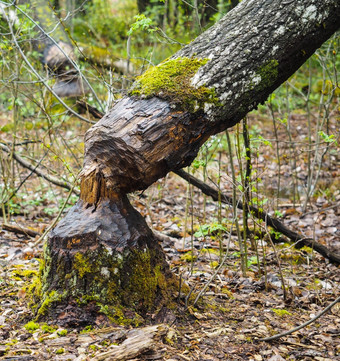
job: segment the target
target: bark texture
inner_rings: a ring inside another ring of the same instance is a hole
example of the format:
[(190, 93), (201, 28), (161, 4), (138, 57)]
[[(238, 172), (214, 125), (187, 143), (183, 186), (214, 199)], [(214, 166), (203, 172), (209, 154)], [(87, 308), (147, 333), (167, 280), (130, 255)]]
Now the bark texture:
[[(42, 275), (42, 300), (37, 311), (38, 316), (50, 315), (62, 324), (73, 326), (80, 326), (96, 322), (98, 313), (105, 314), (113, 323), (138, 324), (143, 321), (142, 315), (155, 308), (160, 308), (174, 297), (173, 292), (178, 289), (177, 281), (169, 270), (159, 243), (148, 227), (144, 219), (130, 204), (125, 195), (118, 198), (102, 200), (98, 206), (88, 207), (80, 200), (51, 233), (44, 256), (44, 269)], [(55, 308), (51, 309), (52, 304)]]
[[(118, 310), (130, 310), (144, 316), (169, 303), (179, 286), (167, 266), (161, 249), (142, 217), (130, 206), (126, 193), (144, 189), (168, 172), (177, 170), (191, 163), (201, 146), (209, 136), (234, 125), (249, 111), (265, 100), (272, 91), (285, 80), (328, 38), (338, 29), (340, 21), (338, 1), (292, 0), (244, 0), (222, 20), (180, 51), (174, 57), (138, 79), (135, 88), (140, 96), (126, 97), (117, 102), (113, 109), (88, 131), (85, 138), (85, 153), (84, 168), (81, 174), (81, 193), (80, 200), (52, 232), (48, 240), (42, 279), (40, 314), (56, 312), (59, 318), (65, 317), (64, 306), (78, 316), (81, 308), (86, 315), (105, 311), (111, 318), (116, 319)], [(190, 78), (186, 74), (190, 72), (180, 67), (195, 58), (203, 60)], [(201, 97), (188, 101), (187, 94), (191, 91)], [(169, 64), (174, 64), (174, 69), (169, 69)], [(184, 93), (186, 101), (180, 101)], [(142, 94), (147, 87), (148, 93)]]
[(293, 74), (340, 26), (340, 2), (335, 0), (308, 0), (300, 1), (262, 0), (243, 1), (216, 24), (178, 52), (174, 57), (190, 57), (207, 58), (211, 60), (199, 69), (192, 81), (193, 85), (197, 87), (202, 85), (214, 88), (217, 95), (222, 103), (222, 107), (207, 106), (206, 110), (209, 120), (216, 124), (216, 131), (221, 131), (236, 124), (246, 114), (267, 99), (268, 95)]

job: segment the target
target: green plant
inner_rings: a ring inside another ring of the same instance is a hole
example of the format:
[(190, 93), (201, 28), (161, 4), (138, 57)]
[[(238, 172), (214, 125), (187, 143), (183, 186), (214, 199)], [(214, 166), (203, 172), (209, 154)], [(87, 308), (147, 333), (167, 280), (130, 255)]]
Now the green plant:
[(40, 328), (40, 325), (39, 324), (34, 322), (35, 321), (29, 321), (28, 323), (24, 325), (24, 328), (28, 331), (33, 332)]
[(62, 329), (62, 330), (57, 331), (57, 335), (61, 337), (65, 336), (69, 333), (68, 332), (66, 329)]

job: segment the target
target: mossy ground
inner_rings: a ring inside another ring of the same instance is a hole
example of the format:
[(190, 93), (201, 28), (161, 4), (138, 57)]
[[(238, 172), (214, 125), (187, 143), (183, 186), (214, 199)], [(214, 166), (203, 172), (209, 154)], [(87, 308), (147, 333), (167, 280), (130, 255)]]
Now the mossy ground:
[(168, 100), (176, 104), (181, 108), (192, 112), (204, 108), (204, 103), (213, 103), (218, 105), (219, 101), (215, 94), (215, 90), (204, 86), (196, 87), (192, 86), (191, 81), (193, 77), (201, 66), (205, 65), (209, 59), (184, 58), (170, 59), (166, 60), (157, 66), (151, 67), (142, 75), (138, 77), (129, 95), (143, 96), (147, 98), (155, 96)]

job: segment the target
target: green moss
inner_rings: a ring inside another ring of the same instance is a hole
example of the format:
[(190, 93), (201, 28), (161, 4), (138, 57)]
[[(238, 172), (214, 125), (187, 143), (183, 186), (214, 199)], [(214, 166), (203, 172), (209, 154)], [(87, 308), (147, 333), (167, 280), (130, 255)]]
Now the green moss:
[(57, 327), (58, 326), (50, 326), (46, 324), (43, 324), (41, 327), (42, 331), (46, 333), (52, 333), (56, 331)]
[[(171, 299), (171, 295), (178, 291), (178, 280), (163, 268), (165, 264), (163, 259), (158, 259), (158, 254), (155, 250), (147, 249), (128, 249), (121, 253), (113, 254), (104, 247), (100, 247), (95, 250), (88, 250), (84, 252), (77, 252), (73, 254), (73, 262), (71, 266), (60, 262), (56, 270), (53, 266), (51, 256), (45, 251), (43, 270), (30, 291), (37, 306), (37, 318), (47, 316), (56, 303), (67, 304), (72, 300), (81, 308), (91, 303), (98, 306), (98, 312), (105, 314), (113, 323), (137, 326), (145, 322), (140, 315), (155, 310)], [(62, 292), (57, 290), (50, 291), (50, 280), (56, 277), (56, 272), (59, 281), (58, 286)]]
[(83, 330), (80, 331), (81, 334), (84, 334), (94, 331), (94, 327), (91, 325), (87, 325), (89, 326), (85, 326)]
[(143, 303), (144, 309), (151, 309), (152, 305), (154, 304), (154, 300), (156, 292), (156, 288), (161, 280), (160, 279), (162, 276), (159, 266), (157, 266), (152, 270), (151, 255), (150, 251), (144, 251), (135, 252), (133, 256), (134, 262), (131, 263), (133, 266), (127, 292), (126, 297), (132, 297), (132, 302), (136, 304), (137, 303)]
[(265, 65), (262, 66), (257, 69), (256, 74), (260, 76), (261, 80), (258, 86), (257, 86), (259, 90), (261, 90), (269, 87), (276, 81), (278, 74), (278, 65), (279, 65), (278, 61), (273, 59), (273, 60), (268, 61)]
[(24, 328), (28, 331), (32, 331), (32, 332), (40, 328), (40, 325), (39, 324), (32, 321), (28, 322), (28, 323), (24, 325)]
[(14, 276), (17, 276), (25, 278), (33, 278), (38, 275), (38, 271), (34, 270), (23, 270), (19, 269), (12, 272)]
[(55, 353), (58, 354), (62, 354), (66, 351), (65, 350), (64, 348), (61, 348), (57, 349)]
[(192, 112), (204, 108), (204, 103), (212, 103), (218, 105), (219, 101), (215, 94), (215, 89), (202, 86), (197, 88), (191, 85), (191, 80), (200, 67), (207, 63), (209, 59), (183, 58), (172, 59), (166, 60), (157, 66), (149, 68), (144, 74), (138, 77), (130, 93), (131, 95), (142, 96), (148, 98), (154, 96), (169, 100), (180, 106), (181, 108)]
[(183, 261), (189, 262), (193, 262), (197, 260), (197, 256), (195, 255), (193, 255), (192, 251), (188, 251), (179, 258)]
[(91, 273), (93, 268), (93, 265), (89, 263), (89, 259), (82, 254), (80, 253), (76, 253), (75, 256), (74, 267), (77, 271), (78, 269), (79, 277), (82, 278), (83, 278), (86, 273)]
[(42, 298), (43, 302), (41, 304), (40, 308), (39, 308), (37, 313), (37, 317), (42, 316), (47, 314), (49, 309), (54, 302), (58, 302), (62, 300), (64, 298), (63, 295), (54, 290), (53, 291), (43, 294)]
[(200, 252), (204, 254), (205, 253), (211, 254), (220, 255), (220, 250), (215, 248), (202, 248)]
[(90, 345), (89, 347), (89, 351), (90, 350), (94, 352), (98, 350), (98, 346), (96, 345)]
[(8, 346), (12, 346), (18, 343), (19, 342), (18, 339), (12, 339), (12, 340), (6, 343), (5, 345)]
[(67, 335), (68, 333), (69, 332), (65, 329), (61, 329), (63, 330), (57, 331), (57, 335), (61, 337), (63, 337)]
[(219, 262), (215, 261), (213, 261), (209, 263), (209, 266), (214, 269), (218, 267), (219, 266)]
[(291, 315), (291, 313), (286, 310), (282, 309), (272, 309), (272, 311), (276, 314), (281, 317), (288, 315)]

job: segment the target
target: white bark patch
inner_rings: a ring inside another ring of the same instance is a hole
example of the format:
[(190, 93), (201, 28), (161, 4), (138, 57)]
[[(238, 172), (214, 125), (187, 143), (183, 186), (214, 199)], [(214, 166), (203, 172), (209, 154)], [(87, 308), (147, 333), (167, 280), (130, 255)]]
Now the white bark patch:
[(285, 34), (285, 28), (282, 24), (278, 29), (275, 30), (274, 35), (276, 37), (280, 36)]
[(191, 80), (191, 85), (195, 87), (199, 87), (200, 85), (200, 80), (202, 80), (202, 75), (199, 69), (195, 74)]
[(215, 107), (216, 106), (210, 103), (205, 103), (204, 106), (204, 111), (208, 117), (211, 115), (213, 110), (214, 110)]
[(252, 78), (251, 76), (250, 84), (252, 84), (254, 86), (258, 85), (258, 83), (259, 85), (262, 79), (260, 75), (259, 74), (255, 74)]
[(233, 94), (231, 90), (227, 91), (229, 92), (225, 92), (220, 95), (219, 98), (222, 102), (226, 102), (224, 101), (231, 99), (232, 94)]
[(279, 48), (279, 46), (278, 45), (274, 45), (272, 49), (272, 53), (271, 51), (272, 55), (276, 54), (276, 53)]
[(109, 255), (112, 255), (113, 253), (113, 252), (112, 248), (106, 247), (105, 248)]
[(314, 21), (316, 19), (317, 15), (317, 9), (315, 5), (311, 5), (307, 7), (304, 12), (301, 19), (302, 23), (306, 24), (307, 23), (310, 21)]

